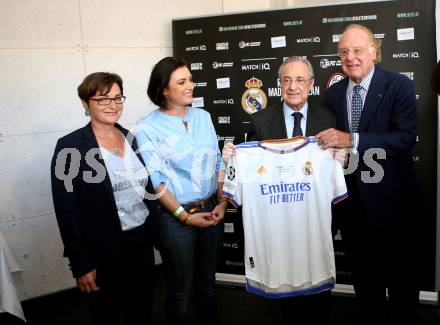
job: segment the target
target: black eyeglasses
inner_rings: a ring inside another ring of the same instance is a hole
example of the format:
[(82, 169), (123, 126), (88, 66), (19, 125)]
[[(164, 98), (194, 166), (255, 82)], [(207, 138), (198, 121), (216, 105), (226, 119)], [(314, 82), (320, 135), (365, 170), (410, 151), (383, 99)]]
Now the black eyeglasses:
[(123, 104), (125, 101), (126, 97), (124, 96), (118, 96), (120, 97), (108, 98), (110, 97), (96, 98), (89, 98), (89, 100), (92, 100), (98, 102), (99, 105), (104, 106), (110, 105), (113, 100), (115, 103), (116, 104)]

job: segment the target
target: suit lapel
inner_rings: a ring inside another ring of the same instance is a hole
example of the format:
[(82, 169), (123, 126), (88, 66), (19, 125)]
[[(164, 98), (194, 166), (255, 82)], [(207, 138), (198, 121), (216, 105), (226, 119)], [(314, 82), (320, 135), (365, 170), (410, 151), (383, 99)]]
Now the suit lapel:
[[(115, 202), (113, 190), (107, 169), (101, 153), (101, 156), (95, 158), (99, 163), (105, 167), (106, 173), (104, 180), (103, 179), (102, 184), (104, 187), (115, 211), (117, 211), (117, 207)], [(99, 148), (97, 141), (92, 128), (91, 123), (89, 123), (84, 129), (85, 152), (83, 153), (85, 154), (91, 149)], [(126, 135), (121, 126), (117, 125), (118, 128)]]
[(343, 124), (338, 126), (342, 131), (349, 132), (349, 125), (347, 107), (347, 101), (346, 96), (348, 84), (348, 78), (343, 79), (345, 80), (340, 81), (342, 85), (335, 90), (337, 90), (335, 94), (336, 100), (336, 104), (335, 106), (340, 108), (342, 109), (336, 109), (336, 115), (337, 121), (339, 121)]
[(318, 124), (319, 120), (318, 121), (319, 117), (316, 113), (316, 109), (315, 111), (314, 107), (309, 104), (308, 107), (307, 113), (306, 128), (305, 136), (312, 136), (318, 133), (318, 128), (319, 128)]
[(365, 101), (363, 108), (359, 128), (359, 132), (364, 132), (366, 129), (371, 119), (379, 107), (381, 101), (384, 93), (384, 87), (385, 77), (383, 71), (376, 66), (369, 88)]
[(270, 138), (274, 139), (278, 139), (287, 138), (287, 133), (284, 116), (283, 106), (283, 102), (282, 102), (275, 107), (273, 107), (272, 118), (270, 125)]

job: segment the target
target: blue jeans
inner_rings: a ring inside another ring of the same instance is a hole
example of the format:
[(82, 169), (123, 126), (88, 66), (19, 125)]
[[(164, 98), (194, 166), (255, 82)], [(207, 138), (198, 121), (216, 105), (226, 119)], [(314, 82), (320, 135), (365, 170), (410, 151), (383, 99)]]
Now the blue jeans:
[[(215, 273), (223, 240), (224, 226), (222, 222), (212, 227), (201, 229), (182, 224), (169, 213), (163, 210), (159, 218), (159, 248), (164, 265), (167, 279), (167, 313), (168, 323), (174, 325), (181, 325), (190, 324), (191, 306), (191, 296), (193, 290), (199, 309), (199, 323), (203, 325), (212, 325), (216, 323)], [(217, 202), (213, 201), (205, 205), (202, 211), (212, 211)]]

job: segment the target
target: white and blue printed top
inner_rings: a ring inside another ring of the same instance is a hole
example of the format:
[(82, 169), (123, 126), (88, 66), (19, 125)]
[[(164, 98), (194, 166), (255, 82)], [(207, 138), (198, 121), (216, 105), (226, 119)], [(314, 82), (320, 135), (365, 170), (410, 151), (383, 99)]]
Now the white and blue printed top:
[(129, 143), (125, 139), (124, 146), (124, 157), (120, 157), (112, 153), (100, 145), (101, 153), (105, 163), (111, 182), (114, 196), (122, 229), (125, 231), (135, 228), (143, 224), (150, 213), (148, 207), (144, 202), (145, 190), (148, 180), (148, 173), (146, 169), (135, 154)]
[(144, 159), (154, 187), (157, 189), (162, 182), (167, 188), (181, 204), (208, 198), (215, 193), (217, 186), (216, 172), (220, 170), (222, 165), (217, 136), (209, 113), (202, 109), (190, 107), (184, 116), (170, 116), (157, 109), (139, 120), (136, 125), (135, 136), (139, 147), (139, 151)]

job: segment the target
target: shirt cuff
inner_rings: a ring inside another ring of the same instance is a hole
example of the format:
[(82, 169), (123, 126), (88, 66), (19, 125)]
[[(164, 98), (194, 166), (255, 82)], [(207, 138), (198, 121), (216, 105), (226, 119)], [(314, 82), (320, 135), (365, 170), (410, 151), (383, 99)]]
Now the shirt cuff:
[(353, 141), (352, 139), (353, 144), (352, 151), (354, 154), (358, 154), (359, 135), (359, 133), (352, 133), (353, 137)]
[(163, 183), (168, 187), (168, 178), (163, 175), (163, 173), (156, 171), (151, 171), (149, 173), (151, 181), (155, 190)]

